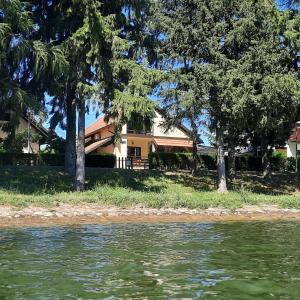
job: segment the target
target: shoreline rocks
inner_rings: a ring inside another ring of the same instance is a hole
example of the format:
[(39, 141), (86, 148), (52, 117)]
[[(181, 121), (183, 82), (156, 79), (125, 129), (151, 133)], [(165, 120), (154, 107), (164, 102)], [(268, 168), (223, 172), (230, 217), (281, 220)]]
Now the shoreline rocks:
[(80, 205), (61, 204), (57, 206), (48, 208), (32, 206), (20, 208), (9, 206), (0, 206), (0, 220), (14, 218), (18, 219), (25, 218), (43, 218), (41, 219), (56, 218), (58, 219), (65, 218), (92, 217), (90, 218), (111, 217), (115, 218), (122, 217), (129, 217), (133, 216), (148, 217), (186, 216), (213, 216), (217, 217), (224, 216), (234, 216), (269, 215), (295, 215), (300, 217), (300, 209), (288, 209), (280, 208), (274, 205), (254, 206), (246, 206), (233, 210), (222, 208), (194, 209), (182, 208), (149, 208), (139, 205), (132, 207), (126, 208), (112, 207), (108, 207), (90, 204)]

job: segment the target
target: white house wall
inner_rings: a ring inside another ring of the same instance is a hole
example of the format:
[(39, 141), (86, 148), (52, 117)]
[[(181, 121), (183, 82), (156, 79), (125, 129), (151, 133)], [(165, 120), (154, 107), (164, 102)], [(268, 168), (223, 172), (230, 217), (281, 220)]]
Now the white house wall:
[(290, 140), (287, 144), (287, 157), (294, 157), (295, 159), (296, 155), (296, 143), (294, 142), (290, 142)]
[[(152, 134), (154, 138), (157, 137), (161, 137), (184, 138), (190, 138), (184, 131), (177, 127), (173, 127), (170, 131), (165, 132), (163, 127), (160, 125), (165, 121), (163, 117), (160, 113), (156, 111), (155, 113), (155, 117), (153, 121), (153, 127)], [(127, 124), (123, 125), (121, 133), (122, 133), (122, 142), (117, 143), (114, 150), (114, 154), (115, 154), (117, 158), (123, 158), (127, 157), (127, 153), (128, 143), (127, 137), (123, 135), (127, 134)], [(154, 147), (153, 150), (155, 150)]]
[(175, 127), (170, 130), (166, 132), (165, 131), (163, 127), (161, 125), (164, 121), (164, 119), (162, 115), (157, 112), (156, 111), (156, 115), (154, 119), (153, 130), (153, 135), (157, 137), (165, 137), (184, 138), (189, 138), (189, 137), (185, 132), (180, 129), (176, 127)]
[(123, 158), (127, 157), (127, 138), (122, 138), (122, 141), (117, 143), (117, 144), (114, 150), (114, 156), (115, 154), (117, 158), (122, 158), (123, 156)]

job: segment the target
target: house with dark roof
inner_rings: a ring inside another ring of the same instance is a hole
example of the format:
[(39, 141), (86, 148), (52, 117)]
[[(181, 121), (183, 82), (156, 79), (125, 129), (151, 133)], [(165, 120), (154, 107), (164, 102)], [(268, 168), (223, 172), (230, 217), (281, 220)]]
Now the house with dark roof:
[(292, 131), (287, 143), (286, 150), (287, 148), (287, 157), (292, 157), (296, 158), (296, 148), (298, 152), (298, 156), (299, 156), (300, 148), (300, 122), (297, 122), (295, 126)]
[(105, 116), (99, 119), (85, 130), (85, 154), (94, 153), (110, 153), (115, 154), (117, 158), (147, 159), (149, 152), (163, 151), (164, 152), (187, 152), (192, 151), (192, 147), (193, 145), (190, 132), (186, 127), (180, 124), (166, 131), (162, 125), (164, 121), (163, 113), (159, 110), (156, 110), (151, 129), (138, 132), (131, 128), (130, 124), (125, 124), (122, 128), (120, 141), (115, 142), (115, 127), (112, 121), (106, 121)]
[[(30, 118), (27, 114), (22, 114), (19, 119), (17, 128), (16, 129), (16, 133), (25, 133), (30, 135), (28, 136), (38, 136), (38, 139), (31, 139), (29, 145), (29, 150), (27, 145), (23, 150), (24, 153), (38, 153), (40, 149), (40, 145), (45, 142), (49, 134), (47, 129), (46, 129), (33, 118)], [(0, 140), (6, 138), (8, 134), (5, 129), (5, 126), (10, 122), (12, 118), (15, 113), (14, 111), (6, 111), (4, 112), (0, 111)]]

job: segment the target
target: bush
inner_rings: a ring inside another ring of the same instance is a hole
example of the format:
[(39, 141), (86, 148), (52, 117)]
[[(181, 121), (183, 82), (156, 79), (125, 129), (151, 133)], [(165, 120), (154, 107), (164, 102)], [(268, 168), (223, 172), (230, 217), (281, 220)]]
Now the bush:
[(240, 155), (242, 156), (237, 156), (235, 160), (236, 162), (236, 170), (239, 171), (261, 171), (262, 169), (262, 161), (260, 157), (253, 156), (249, 155)]
[[(159, 152), (149, 153), (149, 163), (150, 169), (163, 169), (174, 170), (179, 169), (184, 170), (192, 168), (192, 163), (193, 159), (192, 157), (192, 153), (181, 153)], [(212, 170), (216, 170), (216, 161), (215, 157), (208, 155), (201, 155), (197, 156), (198, 162), (198, 167)]]
[(212, 155), (199, 155), (198, 157), (200, 161), (201, 167), (205, 169), (212, 170), (216, 170), (217, 167), (216, 156)]
[[(296, 159), (294, 157), (290, 157), (286, 159), (286, 171), (294, 172), (296, 169)], [(298, 167), (300, 171), (300, 157), (298, 157)]]
[[(288, 159), (287, 157), (286, 164), (286, 171), (291, 171), (291, 172), (296, 170), (296, 159), (293, 157), (289, 157)], [(300, 161), (299, 159), (298, 164)], [(298, 165), (299, 167), (299, 164)]]
[(270, 160), (271, 162), (272, 170), (276, 172), (283, 171), (285, 171), (286, 170), (287, 160), (284, 154), (280, 152), (276, 152), (278, 153), (274, 153)]
[(38, 163), (38, 155), (34, 154), (17, 153), (13, 153), (3, 152), (5, 153), (0, 153), (0, 165), (37, 165)]
[(151, 169), (170, 169), (168, 170), (175, 169), (186, 169), (186, 165), (184, 165), (186, 161), (190, 161), (187, 157), (187, 155), (183, 161), (184, 154), (173, 153), (163, 152), (156, 152), (154, 153), (149, 153), (148, 157), (149, 159), (149, 165)]
[(108, 153), (104, 153), (106, 154), (94, 154), (86, 155), (86, 167), (105, 168), (114, 168), (116, 161), (116, 156), (112, 154)]
[[(192, 153), (177, 153), (159, 152), (149, 153), (149, 165), (151, 169), (165, 169), (169, 170), (184, 169), (191, 169), (192, 165)], [(251, 171), (262, 172), (262, 159), (263, 158), (247, 154), (249, 155), (244, 155), (236, 156), (235, 163), (236, 161), (236, 171)], [(279, 152), (274, 154), (270, 159), (272, 168), (273, 171), (278, 172), (291, 171), (295, 171), (296, 161), (294, 158), (286, 158), (284, 154)], [(212, 155), (198, 155), (198, 167), (204, 169), (212, 170), (216, 170), (216, 157)], [(228, 169), (228, 157), (225, 157), (226, 168)], [(300, 170), (300, 156), (297, 162)]]
[[(293, 171), (295, 171), (296, 162), (295, 158), (289, 157), (291, 158), (286, 157), (285, 153), (279, 152), (275, 153), (274, 153), (270, 160), (271, 164), (272, 170), (276, 172)], [(262, 159), (263, 158), (254, 156), (248, 155), (244, 155), (240, 156), (236, 156), (236, 170), (241, 171), (262, 171)], [(300, 157), (299, 159), (299, 167), (300, 165)]]
[[(58, 166), (64, 166), (64, 155), (60, 154), (38, 154), (16, 153), (0, 153), (0, 165), (35, 165)], [(115, 166), (116, 157), (112, 154), (101, 154), (99, 155), (86, 155), (86, 167), (111, 168)]]
[(39, 154), (38, 156), (37, 154), (38, 160), (38, 165), (56, 166), (63, 166), (64, 164), (64, 155), (60, 154)]

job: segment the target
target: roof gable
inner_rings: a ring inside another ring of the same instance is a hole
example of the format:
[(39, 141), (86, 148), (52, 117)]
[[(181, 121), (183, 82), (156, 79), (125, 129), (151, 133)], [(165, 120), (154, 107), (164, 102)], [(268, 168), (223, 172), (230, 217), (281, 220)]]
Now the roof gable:
[[(43, 137), (47, 138), (49, 135), (49, 131), (35, 120), (34, 119), (30, 119), (30, 123), (32, 127), (33, 126), (40, 134), (42, 134)], [(27, 123), (29, 120), (29, 119), (26, 115), (22, 115), (22, 117)]]
[[(165, 119), (165, 115), (163, 111), (161, 109), (157, 108), (155, 109), (156, 115), (154, 118), (153, 127), (154, 125), (153, 135), (156, 136), (170, 137), (185, 138), (190, 138), (191, 136), (191, 131), (188, 129), (183, 125), (179, 123), (172, 128), (166, 131), (161, 125)], [(100, 130), (112, 124), (111, 120), (107, 121), (105, 115), (97, 120), (91, 125), (85, 129), (85, 137), (88, 137), (94, 134)]]
[(105, 119), (105, 116), (103, 116), (91, 125), (85, 129), (85, 137), (87, 137), (95, 133), (101, 129), (111, 124), (111, 123), (109, 120), (108, 123)]
[(154, 136), (174, 137), (179, 138), (189, 138), (191, 137), (191, 133), (189, 129), (188, 129), (183, 125), (179, 123), (175, 125), (171, 128), (169, 130), (165, 130), (162, 125), (165, 120), (165, 113), (160, 109), (156, 109), (156, 116), (154, 120)]

